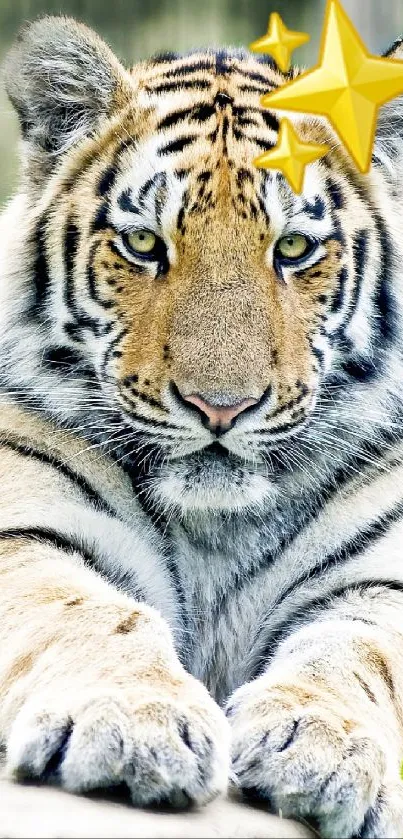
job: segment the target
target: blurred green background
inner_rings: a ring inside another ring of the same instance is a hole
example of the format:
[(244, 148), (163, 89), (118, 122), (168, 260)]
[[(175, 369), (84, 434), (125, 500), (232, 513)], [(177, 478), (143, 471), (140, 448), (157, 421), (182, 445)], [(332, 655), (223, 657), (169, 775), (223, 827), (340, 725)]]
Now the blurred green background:
[[(265, 33), (270, 13), (277, 10), (289, 28), (307, 31), (311, 36), (310, 42), (295, 54), (299, 63), (310, 65), (316, 63), (326, 0), (0, 0), (0, 59), (2, 59), (22, 23), (47, 13), (72, 15), (94, 27), (109, 43), (124, 62), (129, 64), (150, 54), (168, 49), (185, 51), (201, 45), (245, 45)], [(403, 0), (349, 0), (343, 0), (343, 4), (371, 51), (379, 52), (386, 48), (399, 34), (403, 34)], [(1, 205), (13, 193), (17, 179), (17, 121), (2, 89), (0, 95), (0, 201)]]

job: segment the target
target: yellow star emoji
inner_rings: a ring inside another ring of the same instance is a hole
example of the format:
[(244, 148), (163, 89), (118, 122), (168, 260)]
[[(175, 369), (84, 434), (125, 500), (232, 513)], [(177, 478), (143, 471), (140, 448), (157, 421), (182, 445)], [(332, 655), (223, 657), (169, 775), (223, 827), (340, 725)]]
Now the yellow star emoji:
[(272, 13), (269, 20), (268, 31), (266, 35), (250, 44), (250, 50), (260, 53), (268, 53), (273, 57), (280, 70), (285, 73), (290, 69), (291, 63), (291, 55), (294, 50), (308, 41), (310, 36), (305, 33), (288, 30), (278, 13)]
[(302, 112), (326, 116), (362, 173), (369, 172), (379, 106), (403, 92), (403, 62), (386, 58), (379, 58), (369, 53), (338, 0), (328, 0), (319, 64), (314, 69), (303, 74), (277, 91), (265, 95), (261, 101), (263, 106), (281, 110)]
[(323, 144), (305, 143), (301, 141), (289, 120), (283, 118), (281, 122), (277, 146), (253, 160), (255, 166), (262, 168), (280, 170), (287, 179), (294, 192), (301, 194), (302, 190), (306, 166), (322, 157), (329, 151), (329, 147)]

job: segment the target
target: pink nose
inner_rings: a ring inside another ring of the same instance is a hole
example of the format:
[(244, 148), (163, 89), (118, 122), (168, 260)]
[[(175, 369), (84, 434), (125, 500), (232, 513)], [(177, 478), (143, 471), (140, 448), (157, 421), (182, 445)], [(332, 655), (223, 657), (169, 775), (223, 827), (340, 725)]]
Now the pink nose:
[(228, 430), (236, 417), (250, 407), (257, 404), (260, 400), (252, 398), (245, 399), (235, 404), (227, 406), (216, 406), (211, 404), (198, 395), (182, 396), (185, 401), (193, 405), (207, 418), (209, 427), (213, 430), (220, 428), (223, 430)]

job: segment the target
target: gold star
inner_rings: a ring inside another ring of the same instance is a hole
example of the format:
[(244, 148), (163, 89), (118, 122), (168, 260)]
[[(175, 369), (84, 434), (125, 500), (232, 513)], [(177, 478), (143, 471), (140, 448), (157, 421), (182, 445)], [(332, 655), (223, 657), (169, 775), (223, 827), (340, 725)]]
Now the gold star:
[(364, 173), (369, 171), (379, 106), (403, 92), (403, 62), (386, 58), (379, 58), (369, 53), (338, 0), (328, 0), (319, 64), (312, 70), (305, 73), (279, 90), (264, 96), (261, 101), (263, 106), (281, 110), (303, 112), (322, 115), (327, 117), (359, 169)]
[(281, 171), (288, 181), (294, 192), (298, 193), (302, 192), (305, 170), (308, 164), (324, 156), (330, 150), (327, 145), (301, 142), (289, 119), (283, 119), (281, 122), (277, 145), (271, 150), (258, 157), (253, 161), (255, 166), (268, 169), (275, 169)]
[(292, 52), (297, 48), (308, 41), (310, 36), (305, 33), (288, 30), (278, 13), (272, 13), (269, 20), (268, 31), (266, 35), (250, 44), (250, 49), (255, 52), (271, 54), (280, 70), (285, 73), (290, 69)]

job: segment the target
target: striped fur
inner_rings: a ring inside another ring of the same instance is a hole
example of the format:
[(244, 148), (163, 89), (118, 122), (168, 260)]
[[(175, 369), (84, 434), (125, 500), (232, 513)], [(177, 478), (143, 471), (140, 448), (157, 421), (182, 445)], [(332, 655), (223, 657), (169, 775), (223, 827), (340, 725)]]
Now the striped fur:
[[(294, 195), (282, 177), (253, 168), (253, 156), (276, 143), (278, 120), (259, 106), (259, 95), (285, 81), (274, 65), (236, 50), (160, 56), (126, 71), (93, 32), (67, 19), (48, 18), (25, 29), (9, 56), (6, 74), (9, 94), (20, 116), (23, 139), (22, 187), (1, 218), (0, 331), (2, 502), (0, 532), (4, 601), (1, 606), (0, 724), (12, 774), (57, 782), (74, 791), (126, 782), (135, 803), (205, 801), (225, 787), (228, 774), (228, 731), (232, 730), (232, 779), (248, 793), (264, 798), (273, 810), (314, 821), (324, 837), (398, 837), (403, 827), (403, 797), (398, 768), (403, 757), (403, 563), (400, 556), (403, 531), (402, 339), (403, 329), (401, 180), (403, 143), (400, 101), (382, 110), (371, 174), (359, 176), (325, 123), (305, 117), (296, 122), (303, 137), (331, 145), (328, 156), (309, 167), (303, 196)], [(256, 400), (225, 433), (214, 434), (185, 396), (196, 393), (215, 407)], [(303, 233), (312, 247), (298, 266), (279, 260), (276, 244), (285, 233)], [(133, 254), (127, 235), (142, 227), (158, 236), (152, 259)], [(401, 56), (400, 41), (389, 54)]]

